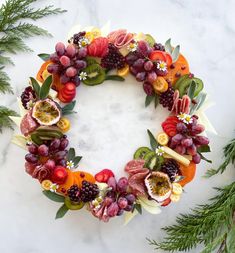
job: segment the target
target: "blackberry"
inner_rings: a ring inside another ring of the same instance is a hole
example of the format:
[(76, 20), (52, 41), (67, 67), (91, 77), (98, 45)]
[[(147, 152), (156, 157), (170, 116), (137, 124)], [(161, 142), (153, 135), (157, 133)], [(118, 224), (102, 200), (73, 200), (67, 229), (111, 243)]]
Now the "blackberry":
[(116, 47), (113, 44), (109, 43), (108, 50), (109, 48), (108, 54), (101, 59), (101, 65), (102, 67), (110, 70), (115, 68), (120, 69), (124, 67), (125, 65), (125, 57), (123, 57)]
[(176, 179), (175, 178), (179, 173), (179, 167), (178, 163), (174, 160), (172, 159), (170, 159), (164, 163), (161, 167), (161, 171), (165, 173), (169, 176), (171, 182), (172, 182)]
[(30, 109), (30, 102), (34, 102), (36, 98), (36, 94), (32, 87), (30, 86), (26, 87), (25, 89), (21, 95), (21, 100), (22, 104), (25, 109)]
[(78, 186), (75, 184), (76, 185), (72, 185), (67, 191), (67, 193), (69, 197), (72, 202), (80, 202), (81, 200), (80, 194), (80, 190)]
[(85, 36), (86, 32), (85, 31), (81, 31), (83, 32), (80, 32), (76, 34), (73, 35), (72, 40), (73, 44), (79, 45), (78, 44), (80, 39), (84, 36)]
[(160, 94), (159, 99), (159, 103), (162, 104), (163, 107), (167, 107), (170, 112), (173, 106), (174, 100), (173, 98), (174, 96), (174, 91), (172, 87), (170, 85), (167, 91)]
[(153, 47), (154, 47), (154, 51), (155, 50), (165, 51), (165, 47), (160, 43), (155, 43)]
[(87, 202), (91, 201), (95, 199), (99, 192), (98, 186), (95, 184), (93, 184), (85, 180), (82, 183), (82, 188), (80, 189), (81, 195), (80, 194), (81, 198), (81, 199), (83, 202)]

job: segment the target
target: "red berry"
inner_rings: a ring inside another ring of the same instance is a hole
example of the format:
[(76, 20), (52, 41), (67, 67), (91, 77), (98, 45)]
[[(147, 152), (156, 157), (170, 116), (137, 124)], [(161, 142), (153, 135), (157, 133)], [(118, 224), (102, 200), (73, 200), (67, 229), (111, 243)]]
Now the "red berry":
[(59, 184), (63, 184), (65, 182), (68, 175), (68, 174), (65, 168), (61, 166), (56, 166), (53, 172), (52, 177), (52, 181), (55, 183)]

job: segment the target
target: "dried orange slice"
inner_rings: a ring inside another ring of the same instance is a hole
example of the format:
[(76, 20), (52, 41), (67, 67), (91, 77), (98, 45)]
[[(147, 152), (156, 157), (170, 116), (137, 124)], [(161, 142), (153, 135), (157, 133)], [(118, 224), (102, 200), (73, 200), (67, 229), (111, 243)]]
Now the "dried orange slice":
[(43, 180), (41, 184), (42, 188), (45, 190), (50, 190), (50, 188), (52, 184), (53, 183), (49, 180)]
[(155, 91), (155, 92), (159, 93), (163, 93), (163, 92), (167, 91), (168, 87), (168, 83), (167, 82), (163, 77), (159, 76), (153, 83), (153, 87)]
[(68, 131), (69, 130), (71, 125), (70, 122), (67, 118), (63, 117), (62, 117), (57, 124), (57, 125), (62, 132), (64, 133)]
[(122, 68), (117, 70), (117, 75), (121, 76), (122, 77), (126, 76), (129, 72), (129, 67), (127, 64)]

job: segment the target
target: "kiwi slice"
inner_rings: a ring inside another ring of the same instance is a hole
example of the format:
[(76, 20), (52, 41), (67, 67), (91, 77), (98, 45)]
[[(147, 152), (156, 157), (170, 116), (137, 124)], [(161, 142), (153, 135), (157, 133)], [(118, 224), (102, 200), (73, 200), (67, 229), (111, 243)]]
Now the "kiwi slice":
[(86, 59), (87, 65), (98, 64), (98, 63), (95, 58), (91, 57), (87, 57)]
[(148, 166), (148, 168), (152, 170), (156, 168), (155, 167), (157, 163), (157, 159), (156, 155), (150, 159)]
[(88, 65), (83, 71), (87, 73), (87, 77), (84, 81), (83, 79), (83, 83), (89, 86), (92, 86), (100, 84), (105, 80), (105, 71), (99, 64), (95, 63), (94, 64)]
[(186, 76), (183, 76), (177, 81), (175, 85), (175, 89), (178, 89), (180, 97), (181, 97), (186, 94), (189, 87), (193, 80), (196, 84), (196, 88), (194, 93), (194, 97), (198, 96), (199, 92), (200, 93), (204, 86), (202, 80), (198, 78), (194, 77), (193, 78), (189, 78), (188, 75), (184, 75)]
[(148, 169), (149, 168), (151, 161), (153, 158), (156, 158), (156, 153), (153, 151), (151, 151), (147, 153), (146, 154), (143, 159), (145, 160), (145, 165)]
[(155, 39), (149, 34), (145, 34), (145, 39), (150, 46), (153, 47), (155, 43)]
[(72, 202), (69, 197), (65, 197), (65, 202), (64, 202), (67, 208), (71, 210), (77, 210), (81, 209), (84, 205), (84, 203), (82, 201), (78, 203)]
[(147, 147), (141, 147), (137, 149), (134, 154), (134, 159), (144, 159), (144, 157), (147, 153), (152, 152), (150, 151), (152, 150)]

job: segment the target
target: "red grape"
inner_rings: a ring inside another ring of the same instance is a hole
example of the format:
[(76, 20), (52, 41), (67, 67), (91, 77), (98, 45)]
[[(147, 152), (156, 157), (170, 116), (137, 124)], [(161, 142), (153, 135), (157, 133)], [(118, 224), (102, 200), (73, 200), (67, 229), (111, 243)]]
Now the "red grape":
[(55, 63), (58, 63), (59, 61), (59, 56), (56, 54), (58, 53), (54, 53), (50, 55), (50, 60)]
[(126, 192), (128, 185), (128, 179), (126, 177), (122, 177), (118, 180), (117, 185), (118, 190), (120, 193), (125, 192)]
[(69, 143), (68, 139), (66, 138), (65, 138), (61, 139), (59, 150), (60, 149), (61, 150), (65, 150), (67, 147)]
[(70, 66), (71, 62), (69, 57), (67, 56), (63, 56), (61, 57), (60, 58), (60, 63), (65, 67), (66, 67)]
[(126, 61), (128, 65), (131, 65), (129, 66), (133, 65), (133, 64), (138, 58), (138, 56), (137, 55), (133, 53), (129, 53), (125, 58)]
[(135, 67), (131, 66), (130, 68), (130, 72), (135, 76), (137, 75), (138, 71)]
[(195, 145), (193, 143), (191, 146), (187, 148), (187, 154), (194, 156), (197, 152), (197, 149)]
[(80, 85), (81, 81), (78, 75), (74, 76), (76, 77), (71, 78), (71, 82), (73, 82), (76, 86), (77, 87)]
[(25, 160), (30, 163), (34, 163), (33, 164), (37, 163), (38, 159), (38, 157), (36, 155), (28, 153), (28, 154), (25, 155)]
[(105, 206), (109, 206), (114, 202), (113, 198), (109, 197), (106, 196), (104, 200), (104, 202)]
[(150, 61), (145, 62), (144, 65), (144, 69), (147, 71), (151, 71), (153, 67), (153, 65), (152, 61), (148, 60)]
[(50, 148), (49, 146), (50, 151), (54, 151), (58, 149), (59, 149), (60, 145), (60, 139), (56, 139), (58, 138), (54, 139), (50, 144)]
[(176, 152), (182, 155), (185, 154), (186, 150), (186, 148), (185, 147), (181, 145), (177, 145), (175, 149)]
[(179, 133), (185, 133), (187, 131), (187, 127), (184, 123), (180, 122), (181, 123), (177, 123), (176, 128)]
[(38, 149), (38, 154), (41, 156), (48, 156), (49, 152), (49, 148), (44, 144), (43, 144), (39, 146)]
[(51, 159), (50, 159), (45, 163), (45, 167), (52, 170), (53, 169), (55, 168), (55, 161)]
[(118, 200), (118, 205), (120, 209), (122, 209), (126, 208), (126, 207), (128, 204), (128, 202), (126, 198), (122, 197), (121, 196)]
[(121, 216), (124, 212), (124, 210), (123, 209), (119, 209), (119, 210), (116, 216)]
[(148, 82), (144, 82), (143, 84), (143, 88), (145, 92), (148, 96), (152, 96), (154, 94), (154, 90), (152, 85)]
[(186, 138), (181, 141), (181, 145), (185, 147), (190, 147), (193, 143), (193, 142), (192, 138)]
[(73, 58), (74, 57), (76, 53), (76, 49), (74, 45), (70, 44), (66, 47), (66, 54), (69, 58)]
[(133, 209), (133, 205), (127, 205), (125, 209), (124, 210), (129, 212), (130, 211), (134, 210)]
[(115, 202), (111, 203), (111, 204), (107, 209), (107, 213), (109, 217), (113, 217), (116, 216), (119, 210), (118, 204)]
[(199, 164), (201, 160), (201, 157), (198, 153), (193, 156), (193, 161), (195, 164)]
[(54, 158), (57, 162), (58, 161), (61, 160), (65, 158), (67, 153), (66, 151), (59, 151), (55, 153)]
[(77, 54), (79, 59), (82, 59), (86, 57), (87, 55), (87, 48), (85, 47), (80, 48), (78, 50), (78, 54)]
[(193, 134), (194, 135), (196, 135), (202, 133), (205, 129), (205, 127), (203, 125), (199, 124), (195, 125), (193, 125), (191, 131)]
[(109, 178), (107, 183), (109, 187), (111, 187), (113, 191), (116, 191), (117, 183), (115, 178), (113, 177), (111, 177)]
[(176, 144), (181, 144), (179, 143), (183, 140), (184, 136), (181, 134), (176, 134), (176, 135), (172, 137), (171, 141), (173, 142), (171, 143), (178, 145)]
[(138, 72), (143, 70), (143, 65), (144, 67), (145, 60), (140, 58), (141, 59), (136, 60), (132, 66), (134, 67), (132, 68), (135, 68)]
[(62, 56), (65, 52), (65, 46), (62, 42), (58, 42), (55, 47), (56, 53), (59, 55), (57, 56)]
[(60, 81), (63, 85), (64, 84), (70, 81), (70, 79), (67, 75), (63, 74), (60, 76)]
[(32, 144), (28, 146), (28, 151), (32, 154), (37, 154), (38, 152), (38, 147), (34, 144)]
[(146, 57), (148, 56), (150, 52), (150, 48), (147, 42), (142, 40), (143, 41), (139, 41), (138, 44), (138, 46), (137, 51), (141, 54)]
[(157, 76), (155, 72), (153, 71), (152, 71), (148, 73), (147, 76), (147, 80), (151, 83), (153, 83), (157, 78)]
[(145, 80), (146, 76), (146, 72), (139, 72), (138, 74), (137, 72), (136, 79), (137, 81), (141, 82)]
[(60, 68), (59, 69), (59, 65), (57, 64), (49, 64), (47, 67), (47, 71), (52, 74), (58, 73)]
[(75, 67), (79, 70), (84, 68), (88, 65), (87, 64), (84, 60), (76, 60), (74, 64), (74, 68)]
[(209, 143), (209, 139), (207, 137), (203, 136), (197, 136), (194, 138), (194, 142), (195, 144), (204, 145), (208, 145)]
[(69, 67), (68, 69), (67, 67), (66, 74), (68, 77), (74, 77), (77, 73), (77, 69), (73, 67)]
[(135, 202), (136, 198), (133, 194), (129, 193), (131, 194), (128, 194), (124, 197), (127, 199), (128, 203), (129, 204), (133, 204)]

